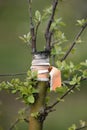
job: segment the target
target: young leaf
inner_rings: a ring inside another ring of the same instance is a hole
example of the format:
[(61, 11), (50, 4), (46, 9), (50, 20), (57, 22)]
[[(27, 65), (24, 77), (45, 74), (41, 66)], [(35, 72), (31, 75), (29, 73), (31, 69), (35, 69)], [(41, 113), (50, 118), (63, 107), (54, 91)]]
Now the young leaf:
[(35, 100), (33, 95), (30, 95), (27, 99), (28, 103), (33, 104)]
[(23, 35), (24, 36), (19, 36), (19, 40), (20, 38), (24, 43), (28, 43), (30, 46), (31, 35), (29, 31), (28, 33)]
[(87, 19), (80, 19), (82, 20), (77, 20), (77, 25), (82, 26), (80, 27), (84, 26), (84, 25), (87, 21)]
[(40, 22), (41, 20), (41, 13), (37, 10), (36, 9), (35, 16), (35, 20), (36, 22)]
[(76, 130), (76, 128), (77, 128), (75, 124), (74, 124), (69, 128), (67, 129), (70, 130)]
[(83, 71), (83, 78), (87, 78), (87, 69)]
[(52, 6), (49, 7), (44, 10), (43, 9), (43, 13), (42, 20), (43, 20), (47, 19), (52, 13)]
[(61, 88), (57, 88), (56, 91), (58, 93), (64, 93), (69, 89), (66, 87), (59, 87)]
[(35, 118), (38, 118), (39, 113), (37, 112), (33, 113), (31, 113), (31, 116)]
[(64, 99), (62, 99), (58, 98), (59, 103), (60, 102), (64, 102)]
[(77, 41), (75, 42), (78, 43), (82, 43), (83, 42), (80, 37), (79, 37)]
[(86, 122), (82, 120), (80, 120), (80, 124), (82, 128), (83, 127), (86, 125)]

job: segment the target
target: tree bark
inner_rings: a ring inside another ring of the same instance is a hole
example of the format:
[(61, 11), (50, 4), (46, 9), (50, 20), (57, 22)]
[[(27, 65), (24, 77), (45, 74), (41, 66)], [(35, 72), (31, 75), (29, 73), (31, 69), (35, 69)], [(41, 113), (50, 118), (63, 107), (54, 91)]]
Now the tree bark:
[(40, 110), (44, 108), (45, 104), (46, 93), (47, 93), (48, 82), (41, 81), (40, 80), (37, 86), (37, 87), (39, 91), (39, 93), (35, 103), (32, 105), (31, 104), (29, 119), (29, 130), (42, 130), (43, 128), (43, 121), (37, 120), (39, 119), (34, 117), (33, 118), (32, 113), (40, 112)]

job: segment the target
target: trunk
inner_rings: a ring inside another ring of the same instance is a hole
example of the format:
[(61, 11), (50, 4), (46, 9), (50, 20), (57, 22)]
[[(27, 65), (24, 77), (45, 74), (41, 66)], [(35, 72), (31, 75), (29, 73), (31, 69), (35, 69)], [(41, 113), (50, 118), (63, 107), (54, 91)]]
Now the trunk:
[(34, 118), (36, 117), (31, 115), (33, 114), (34, 116), (34, 114), (39, 112), (44, 109), (45, 105), (45, 101), (48, 85), (49, 77), (49, 73), (48, 69), (50, 64), (49, 63), (49, 54), (48, 56), (47, 52), (39, 52), (33, 55), (33, 59), (31, 69), (33, 71), (37, 71), (38, 73), (37, 79), (38, 81), (38, 85), (34, 88), (37, 88), (39, 90), (38, 97), (36, 99), (35, 103), (31, 105), (30, 111), (29, 122), (29, 130), (42, 130), (43, 126), (44, 115), (40, 117), (42, 118), (39, 120), (38, 118)]
[(44, 108), (45, 104), (45, 100), (47, 91), (48, 83), (46, 82), (41, 82), (41, 80), (38, 84), (38, 86), (37, 86), (39, 90), (39, 94), (37, 100), (36, 101), (31, 107), (29, 121), (29, 130), (42, 130), (43, 128), (43, 121), (37, 120), (39, 119), (32, 116), (30, 115), (33, 113), (39, 112), (40, 110)]

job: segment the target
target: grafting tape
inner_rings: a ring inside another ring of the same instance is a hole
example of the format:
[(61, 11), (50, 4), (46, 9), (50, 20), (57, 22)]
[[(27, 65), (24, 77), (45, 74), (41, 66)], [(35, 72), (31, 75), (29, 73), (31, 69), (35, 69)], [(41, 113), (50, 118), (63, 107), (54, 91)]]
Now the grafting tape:
[(49, 60), (49, 56), (47, 55), (43, 52), (44, 53), (38, 53), (33, 55), (33, 57), (31, 69), (33, 71), (37, 71), (38, 75), (37, 80), (40, 81), (49, 81), (49, 73), (48, 69), (50, 65)]
[(57, 87), (61, 87), (61, 74), (60, 70), (59, 70), (56, 68), (52, 66), (50, 66), (49, 59), (49, 55), (46, 55), (48, 54), (43, 52), (35, 54), (34, 53), (33, 57), (31, 69), (33, 71), (37, 71), (38, 74), (37, 79), (39, 81), (46, 81), (44, 82), (49, 81), (49, 75), (50, 77), (50, 90), (55, 91)]

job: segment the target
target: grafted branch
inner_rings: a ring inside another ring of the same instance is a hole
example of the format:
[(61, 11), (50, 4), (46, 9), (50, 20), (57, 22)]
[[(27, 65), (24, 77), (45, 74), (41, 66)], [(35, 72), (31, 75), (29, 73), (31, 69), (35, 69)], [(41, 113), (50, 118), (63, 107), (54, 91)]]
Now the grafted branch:
[(31, 37), (32, 49), (32, 53), (35, 53), (36, 51), (36, 39), (35, 30), (32, 18), (32, 10), (31, 6), (32, 4), (31, 0), (27, 0), (29, 1), (29, 10), (30, 22), (30, 27)]
[(50, 30), (51, 25), (54, 19), (54, 17), (57, 5), (58, 5), (58, 0), (54, 0), (52, 8), (52, 13), (50, 19), (49, 19), (47, 27), (45, 32), (46, 46), (46, 50), (49, 50), (50, 52), (50, 45), (51, 41), (52, 33)]
[(76, 44), (77, 41), (84, 31), (87, 26), (87, 23), (85, 23), (81, 28), (77, 35), (76, 36), (70, 47), (62, 58), (61, 61), (64, 61), (68, 56)]

